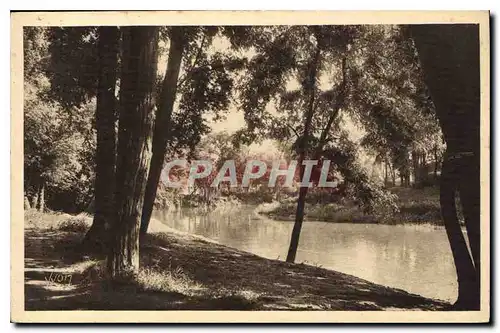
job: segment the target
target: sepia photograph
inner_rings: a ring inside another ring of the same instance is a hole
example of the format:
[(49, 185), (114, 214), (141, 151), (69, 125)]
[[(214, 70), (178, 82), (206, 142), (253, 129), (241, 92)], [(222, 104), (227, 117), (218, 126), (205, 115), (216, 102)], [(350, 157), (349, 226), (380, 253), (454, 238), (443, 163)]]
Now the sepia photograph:
[(221, 12), (36, 12), (11, 14), (12, 108), (11, 320), (17, 322), (486, 322), (490, 321), (490, 151), (489, 12), (459, 12), (241, 12)]

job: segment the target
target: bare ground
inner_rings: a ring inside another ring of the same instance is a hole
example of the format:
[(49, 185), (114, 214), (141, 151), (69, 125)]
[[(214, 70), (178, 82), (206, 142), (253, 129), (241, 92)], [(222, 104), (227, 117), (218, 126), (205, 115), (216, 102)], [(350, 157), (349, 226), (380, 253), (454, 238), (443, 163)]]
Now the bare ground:
[(109, 283), (104, 276), (103, 262), (80, 256), (74, 253), (74, 248), (81, 240), (84, 234), (81, 230), (71, 231), (54, 228), (42, 228), (27, 223), (25, 231), (25, 302), (26, 310), (191, 310), (446, 310), (450, 305), (399, 290), (375, 284), (347, 274), (303, 264), (292, 264), (276, 260), (271, 260), (231, 248), (197, 237), (173, 231), (148, 234), (141, 242), (141, 272), (138, 277), (118, 285)]

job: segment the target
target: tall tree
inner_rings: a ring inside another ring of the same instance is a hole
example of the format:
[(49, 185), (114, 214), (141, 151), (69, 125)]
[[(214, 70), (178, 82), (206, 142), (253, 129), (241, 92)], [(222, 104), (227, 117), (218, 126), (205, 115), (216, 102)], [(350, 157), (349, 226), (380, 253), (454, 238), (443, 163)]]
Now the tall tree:
[[(339, 121), (338, 116), (347, 96), (347, 70), (346, 59), (340, 55), (345, 51), (356, 29), (327, 26), (294, 26), (292, 27), (267, 27), (257, 28), (249, 36), (253, 35), (258, 53), (250, 61), (248, 67), (248, 78), (243, 84), (242, 93), (243, 107), (250, 135), (257, 130), (263, 135), (281, 139), (286, 138), (295, 139), (294, 148), (298, 161), (299, 173), (302, 178), (304, 167), (301, 162), (309, 158), (319, 158), (325, 145), (332, 141), (331, 131)], [(296, 214), (287, 260), (291, 262), (295, 260), (304, 213), (305, 201), (308, 191), (308, 187), (302, 187), (299, 191)], [(329, 69), (336, 72), (329, 89), (322, 89), (320, 85)], [(273, 115), (266, 108), (274, 98), (278, 113)], [(295, 87), (290, 88), (290, 82), (295, 82)], [(236, 43), (240, 41), (241, 37), (232, 42)]]
[[(480, 234), (480, 50), (479, 25), (467, 24), (448, 24), (444, 25), (419, 25), (409, 26), (409, 31), (415, 43), (426, 82), (433, 100), (446, 143), (446, 151), (443, 161), (440, 189), (441, 212), (451, 248), (456, 268), (458, 283), (458, 298), (455, 304), (455, 309), (479, 310), (481, 285)], [(455, 198), (458, 191), (460, 195), (470, 247), (470, 254), (458, 220)]]
[(50, 51), (51, 55), (50, 66), (47, 71), (47, 75), (51, 83), (51, 88), (47, 94), (48, 98), (56, 100), (68, 108), (77, 107), (90, 101), (96, 100), (95, 119), (96, 147), (89, 152), (89, 158), (95, 165), (95, 180), (89, 190), (93, 195), (94, 221), (82, 244), (84, 250), (105, 254), (104, 248), (107, 234), (105, 230), (113, 213), (113, 198), (115, 173), (116, 143), (116, 99), (115, 92), (117, 84), (119, 53), (119, 45), (120, 33), (118, 27), (54, 27), (49, 30)]
[(207, 133), (211, 130), (206, 123), (206, 116), (212, 115), (216, 119), (222, 117), (230, 104), (234, 77), (233, 73), (241, 67), (241, 60), (230, 52), (213, 52), (210, 48), (215, 38), (223, 39), (217, 27), (170, 27), (166, 29), (170, 46), (166, 72), (159, 95), (160, 102), (157, 108), (157, 116), (155, 122), (155, 131), (153, 139), (153, 153), (143, 209), (143, 215), (141, 225), (141, 232), (146, 234), (159, 185), (161, 172), (165, 158), (169, 155), (186, 155), (182, 150), (193, 150), (203, 134)]
[[(360, 75), (358, 50), (367, 46), (366, 38), (360, 38), (361, 26), (285, 26), (281, 27), (234, 28), (232, 43), (244, 47), (252, 44), (255, 55), (248, 62), (246, 78), (242, 83), (242, 106), (247, 124), (247, 128), (239, 133), (242, 139), (250, 141), (261, 136), (294, 141), (295, 156), (299, 160), (300, 174), (304, 171), (301, 162), (305, 159), (318, 159), (328, 155), (331, 148), (344, 148), (346, 139), (345, 132), (341, 127), (343, 116), (355, 100), (352, 95), (356, 93), (355, 87)], [(297, 200), (296, 218), (286, 261), (295, 260), (304, 213), (305, 202), (308, 188), (301, 188)], [(377, 195), (383, 195), (374, 183), (369, 186), (356, 186), (356, 190), (374, 192), (368, 195), (364, 193), (356, 193), (361, 198), (366, 198), (369, 204), (373, 204), (378, 200), (371, 200)], [(338, 154), (334, 161), (340, 172), (347, 172), (347, 168), (339, 167), (348, 162), (343, 156)], [(368, 177), (359, 177), (364, 173), (360, 170), (352, 180), (364, 183)], [(384, 196), (378, 202), (390, 204), (391, 196)], [(370, 116), (358, 107), (354, 110), (362, 117)]]
[(99, 78), (97, 92), (97, 101), (95, 119), (97, 137), (95, 163), (95, 198), (94, 221), (84, 240), (83, 246), (101, 253), (105, 253), (106, 239), (109, 235), (108, 229), (111, 225), (114, 213), (113, 201), (115, 188), (116, 130), (116, 98), (115, 93), (117, 81), (120, 33), (118, 27), (99, 27), (98, 32), (99, 66)]
[[(300, 170), (300, 178), (302, 178), (304, 173), (304, 167), (302, 164), (306, 158), (307, 150), (307, 141), (310, 135), (312, 120), (314, 115), (315, 91), (318, 78), (318, 72), (321, 53), (321, 42), (317, 33), (315, 31), (314, 36), (316, 40), (316, 49), (308, 67), (308, 72), (305, 78), (304, 92), (308, 98), (307, 104), (305, 112), (304, 123), (302, 135), (299, 139), (297, 147), (298, 159), (298, 163)], [(295, 217), (295, 221), (291, 237), (290, 244), (286, 260), (288, 262), (294, 262), (298, 246), (299, 238), (304, 216), (305, 201), (308, 189), (307, 187), (300, 187)]]
[(166, 74), (163, 81), (161, 93), (155, 121), (152, 151), (152, 155), (147, 183), (141, 220), (141, 233), (146, 233), (148, 228), (159, 183), (167, 148), (167, 141), (170, 136), (171, 126), (171, 119), (177, 92), (178, 80), (184, 49), (184, 45), (187, 41), (184, 27), (178, 26), (170, 28), (170, 43)]
[(109, 275), (115, 279), (139, 272), (139, 237), (140, 221), (151, 150), (151, 144), (153, 109), (155, 105), (154, 93), (157, 70), (159, 29), (155, 27), (124, 27), (122, 34), (122, 66), (120, 84), (119, 124), (116, 170), (115, 217), (111, 230), (112, 238), (108, 255), (107, 265)]

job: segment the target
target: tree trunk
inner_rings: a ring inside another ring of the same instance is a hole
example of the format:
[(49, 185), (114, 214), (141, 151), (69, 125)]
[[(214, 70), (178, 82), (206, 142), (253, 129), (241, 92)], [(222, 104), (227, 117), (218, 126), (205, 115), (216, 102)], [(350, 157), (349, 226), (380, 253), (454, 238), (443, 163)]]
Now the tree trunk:
[(428, 178), (428, 169), (427, 164), (426, 153), (424, 152), (421, 156), (421, 161), (419, 166), (420, 174), (420, 178), (422, 183), (426, 183)]
[(35, 191), (32, 197), (32, 202), (31, 206), (33, 209), (37, 209), (38, 205), (39, 191), (39, 186), (37, 186)]
[(171, 118), (172, 113), (176, 96), (178, 79), (180, 70), (184, 46), (184, 27), (171, 27), (169, 56), (167, 64), (167, 69), (162, 86), (161, 99), (156, 114), (153, 142), (151, 163), (147, 182), (141, 221), (141, 234), (146, 234), (148, 228), (156, 196), (165, 157), (170, 128)]
[(442, 170), (440, 192), (440, 198), (441, 212), (455, 264), (458, 280), (458, 298), (457, 302), (461, 304), (468, 304), (478, 306), (478, 299), (474, 301), (474, 296), (479, 290), (479, 281), (476, 276), (473, 264), (458, 220), (455, 199), (455, 195), (459, 185), (459, 174), (460, 170), (455, 166), (453, 162), (445, 160), (442, 166)]
[[(441, 202), (444, 220), (457, 271), (457, 278), (459, 286), (459, 294), (455, 307), (459, 309), (478, 310), (480, 306), (480, 216), (479, 212), (480, 200), (480, 102), (479, 25), (457, 24), (445, 25), (420, 25), (410, 26), (410, 32), (415, 43), (425, 76), (425, 80), (436, 108), (436, 112), (441, 126), (447, 147), (441, 171)], [(447, 211), (452, 194), (446, 187), (454, 185), (458, 188), (464, 212), (465, 222), (474, 265), (473, 266), (463, 237), (452, 236), (461, 232), (457, 217)]]
[(439, 161), (438, 160), (438, 149), (437, 144), (434, 148), (433, 152), (434, 154), (434, 180), (437, 180), (437, 174)]
[(24, 210), (27, 210), (31, 208), (31, 206), (29, 201), (27, 197), (28, 196), (24, 196)]
[(139, 229), (151, 148), (152, 123), (154, 104), (154, 86), (157, 73), (158, 49), (158, 27), (123, 27), (123, 50), (120, 95), (118, 144), (116, 165), (115, 218), (112, 226), (110, 248), (107, 265), (109, 275), (113, 280), (137, 274), (139, 267)]
[(99, 39), (98, 43), (100, 64), (96, 111), (95, 115), (97, 136), (96, 145), (96, 171), (94, 203), (94, 218), (93, 223), (86, 235), (82, 244), (86, 252), (90, 250), (102, 254), (107, 253), (107, 240), (114, 215), (115, 168), (116, 150), (116, 101), (115, 92), (117, 77), (120, 33), (118, 27), (99, 27)]
[[(303, 222), (304, 216), (305, 200), (307, 195), (308, 189), (307, 187), (300, 187), (299, 192), (299, 196), (297, 202), (297, 206), (294, 226), (292, 232), (290, 244), (287, 256), (286, 261), (293, 263), (295, 260), (298, 247), (301, 229)], [(301, 179), (302, 179), (305, 167), (301, 164), (304, 159), (303, 157), (299, 159), (299, 163)]]
[(409, 187), (410, 185), (410, 164), (408, 156), (408, 152), (405, 150), (402, 154), (400, 171), (401, 177), (401, 185), (404, 186)]
[(384, 159), (384, 186), (387, 186), (388, 184), (388, 168), (387, 161), (388, 160)]
[(414, 183), (415, 187), (420, 182), (419, 180), (419, 176), (418, 169), (419, 171), (418, 157), (418, 153), (414, 151), (412, 153), (412, 166), (414, 179)]
[(480, 161), (479, 154), (472, 156), (464, 157), (459, 161), (460, 175), (459, 188), (460, 200), (462, 206), (466, 229), (475, 270), (475, 274), (474, 279), (466, 281), (468, 290), (466, 298), (469, 298), (462, 303), (470, 306), (475, 309), (480, 309), (480, 298), (479, 300), (480, 290), (481, 273), (480, 242), (481, 237), (480, 230), (480, 198), (481, 194), (480, 179)]
[[(304, 131), (298, 146), (299, 158), (298, 163), (300, 170), (300, 178), (303, 179), (303, 173), (305, 169), (301, 163), (305, 160), (307, 145), (306, 143), (308, 139), (312, 120), (314, 112), (315, 90), (315, 85), (320, 54), (320, 48), (317, 47), (308, 78), (309, 102), (304, 124)], [(294, 226), (292, 232), (289, 249), (286, 260), (288, 262), (295, 262), (296, 254), (298, 247), (300, 234), (304, 216), (305, 201), (308, 189), (307, 187), (301, 187), (299, 191), (299, 196), (297, 202), (297, 207)]]
[(40, 212), (44, 212), (45, 210), (45, 183), (43, 180), (39, 188), (38, 200), (38, 204), (37, 208)]
[(396, 185), (396, 176), (395, 169), (393, 163), (390, 163), (391, 176), (392, 182), (392, 187), (395, 187)]

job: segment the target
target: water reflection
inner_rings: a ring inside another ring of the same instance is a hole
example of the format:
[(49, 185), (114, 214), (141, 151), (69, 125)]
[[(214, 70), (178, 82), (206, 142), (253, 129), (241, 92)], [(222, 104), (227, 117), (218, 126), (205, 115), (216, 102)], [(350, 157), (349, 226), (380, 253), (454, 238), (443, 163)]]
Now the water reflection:
[[(360, 277), (376, 283), (398, 288), (425, 296), (451, 301), (456, 299), (457, 286), (452, 258), (444, 229), (440, 228), (412, 226), (398, 226), (313, 222), (305, 222), (302, 231), (296, 261), (317, 265)], [(189, 210), (175, 212), (157, 211), (155, 217), (172, 228), (213, 239), (223, 244), (256, 254), (267, 258), (283, 260), (286, 256), (293, 222), (279, 221), (256, 217), (251, 206), (226, 212), (195, 213)]]

